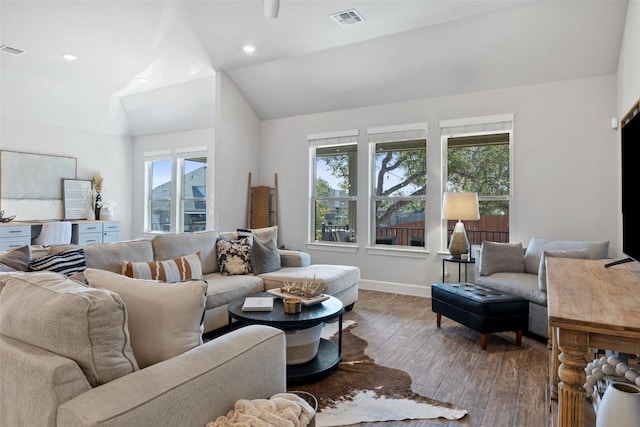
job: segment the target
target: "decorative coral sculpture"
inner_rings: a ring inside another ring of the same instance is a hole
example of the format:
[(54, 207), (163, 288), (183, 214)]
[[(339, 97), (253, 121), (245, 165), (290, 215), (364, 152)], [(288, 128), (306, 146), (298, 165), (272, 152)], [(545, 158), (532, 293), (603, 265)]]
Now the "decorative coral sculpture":
[(305, 298), (311, 298), (316, 297), (322, 295), (325, 289), (325, 283), (314, 283), (315, 275), (314, 275), (313, 279), (309, 280), (306, 277), (302, 283), (297, 283), (293, 281), (285, 280), (285, 285), (281, 289), (281, 291), (288, 294), (293, 295), (299, 296)]

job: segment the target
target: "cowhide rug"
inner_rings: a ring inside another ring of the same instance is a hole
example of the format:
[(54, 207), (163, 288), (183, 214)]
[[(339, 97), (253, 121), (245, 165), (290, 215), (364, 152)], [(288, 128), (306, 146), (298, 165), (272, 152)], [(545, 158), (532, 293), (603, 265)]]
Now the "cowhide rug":
[[(466, 410), (449, 403), (442, 402), (419, 395), (411, 390), (411, 378), (405, 371), (378, 365), (364, 353), (367, 342), (353, 334), (352, 329), (355, 322), (343, 323), (342, 362), (330, 374), (313, 383), (290, 385), (289, 389), (306, 391), (315, 395), (318, 400), (318, 411), (316, 415), (316, 427), (343, 426), (363, 422), (396, 421), (412, 419), (430, 419), (442, 417), (451, 420), (461, 419), (467, 414)], [(337, 324), (328, 324), (325, 328), (333, 326), (337, 331)], [(330, 338), (337, 343), (337, 333)]]

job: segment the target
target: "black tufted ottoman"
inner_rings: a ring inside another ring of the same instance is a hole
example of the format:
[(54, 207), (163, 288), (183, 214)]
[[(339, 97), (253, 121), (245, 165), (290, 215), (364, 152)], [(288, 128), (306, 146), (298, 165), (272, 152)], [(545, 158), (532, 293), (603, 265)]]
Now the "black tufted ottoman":
[(471, 283), (436, 283), (431, 286), (432, 302), (432, 311), (437, 314), (437, 326), (440, 327), (442, 315), (481, 333), (481, 346), (484, 351), (487, 347), (487, 334), (497, 332), (516, 331), (516, 344), (521, 346), (522, 332), (528, 328), (528, 311), (529, 305), (526, 299), (507, 293), (498, 291)]

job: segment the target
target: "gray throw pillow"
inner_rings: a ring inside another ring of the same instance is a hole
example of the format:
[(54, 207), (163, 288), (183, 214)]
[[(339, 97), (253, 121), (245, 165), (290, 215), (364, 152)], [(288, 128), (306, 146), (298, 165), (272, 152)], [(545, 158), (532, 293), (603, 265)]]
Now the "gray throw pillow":
[(547, 291), (546, 278), (546, 263), (545, 261), (546, 257), (573, 258), (571, 259), (590, 259), (591, 252), (589, 248), (582, 249), (575, 250), (557, 251), (544, 251), (540, 259), (540, 262), (538, 274), (539, 289), (542, 291)]
[(20, 247), (10, 250), (0, 255), (0, 271), (4, 272), (19, 271), (29, 271), (29, 264), (31, 260), (30, 245), (25, 245)]
[(484, 241), (481, 248), (481, 253), (479, 269), (480, 275), (489, 275), (498, 272), (509, 272), (524, 273), (524, 251), (522, 243), (503, 243)]
[(281, 267), (280, 255), (276, 244), (273, 240), (269, 240), (264, 243), (257, 239), (254, 239), (251, 254), (251, 269), (253, 274), (261, 274), (279, 270)]

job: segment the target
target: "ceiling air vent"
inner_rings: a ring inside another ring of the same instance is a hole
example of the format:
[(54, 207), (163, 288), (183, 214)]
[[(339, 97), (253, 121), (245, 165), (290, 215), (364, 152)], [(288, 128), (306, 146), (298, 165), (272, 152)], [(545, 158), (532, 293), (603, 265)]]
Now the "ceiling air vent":
[(0, 51), (13, 55), (20, 55), (24, 53), (24, 51), (19, 49), (8, 46), (3, 44), (4, 45), (0, 45)]
[(354, 9), (341, 12), (331, 15), (331, 16), (338, 24), (342, 26), (346, 26), (356, 24), (364, 21), (365, 19)]

